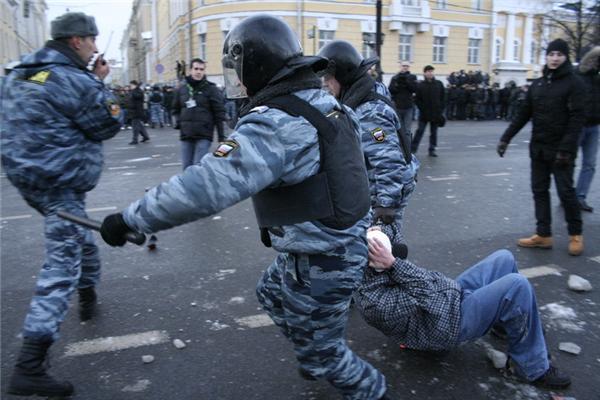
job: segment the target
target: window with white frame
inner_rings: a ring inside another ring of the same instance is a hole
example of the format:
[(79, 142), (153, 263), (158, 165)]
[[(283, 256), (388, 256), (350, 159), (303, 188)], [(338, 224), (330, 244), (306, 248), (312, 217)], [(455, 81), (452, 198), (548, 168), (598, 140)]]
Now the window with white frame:
[(436, 0), (436, 6), (434, 6), (438, 9), (447, 9), (448, 3), (448, 1), (446, 0)]
[(481, 39), (469, 39), (468, 48), (468, 64), (480, 64), (480, 53)]
[(537, 47), (535, 41), (532, 40), (531, 42), (530, 53), (530, 64), (536, 64), (537, 56)]
[(419, 0), (401, 0), (401, 4), (403, 5), (412, 6), (418, 6)]
[(483, 0), (472, 0), (472, 8), (475, 10), (480, 11), (482, 8), (482, 4)]
[(520, 55), (520, 44), (521, 46), (520, 40), (516, 39), (513, 43), (513, 61), (519, 61)]
[(497, 38), (495, 41), (495, 61), (496, 63), (500, 62), (501, 58), (502, 50), (502, 40)]
[(412, 61), (412, 49), (413, 35), (401, 34), (399, 36), (399, 62), (406, 61)]
[(433, 63), (446, 63), (446, 47), (447, 37), (439, 37), (435, 36), (433, 43)]
[(206, 61), (206, 33), (201, 33), (203, 34), (199, 34), (199, 58)]
[(376, 33), (363, 33), (362, 52), (363, 57), (366, 58), (371, 57), (376, 55), (375, 49), (374, 48), (376, 40)]
[(334, 37), (335, 31), (325, 30), (319, 30), (319, 40), (318, 44), (320, 49), (324, 46), (333, 41)]

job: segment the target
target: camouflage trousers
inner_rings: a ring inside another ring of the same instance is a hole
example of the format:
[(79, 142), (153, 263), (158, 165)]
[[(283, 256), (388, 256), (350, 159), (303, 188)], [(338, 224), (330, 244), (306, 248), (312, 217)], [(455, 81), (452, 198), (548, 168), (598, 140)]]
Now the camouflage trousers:
[(315, 378), (325, 378), (342, 393), (345, 399), (379, 399), (386, 390), (385, 378), (378, 370), (352, 352), (344, 339), (350, 301), (352, 294), (361, 281), (366, 261), (367, 251), (365, 242), (361, 241), (341, 250), (337, 254), (315, 255), (281, 253), (269, 267), (258, 284), (257, 291), (258, 299), (272, 319), (282, 330), (285, 336), (293, 342), (296, 356), (304, 373)]
[(23, 330), (23, 336), (29, 338), (54, 341), (58, 339), (60, 325), (63, 321), (67, 312), (70, 298), (76, 288), (82, 288), (94, 286), (99, 282), (100, 274), (100, 262), (98, 250), (91, 232), (87, 229), (58, 217), (55, 211), (62, 210), (85, 217), (85, 202), (81, 200), (55, 202), (42, 206), (45, 217), (45, 242), (46, 252), (45, 261), (38, 276), (34, 295), (31, 302), (29, 311), (25, 319)]

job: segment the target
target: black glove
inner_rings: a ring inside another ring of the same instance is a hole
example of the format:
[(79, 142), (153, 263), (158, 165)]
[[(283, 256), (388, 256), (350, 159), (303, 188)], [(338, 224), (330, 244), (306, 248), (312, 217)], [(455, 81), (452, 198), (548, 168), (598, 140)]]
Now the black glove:
[(104, 241), (108, 244), (112, 246), (121, 246), (125, 245), (126, 241), (125, 234), (132, 231), (125, 222), (121, 213), (117, 213), (106, 216), (103, 221), (100, 230), (101, 235)]
[(508, 145), (508, 143), (503, 141), (501, 141), (497, 144), (497, 148), (496, 150), (499, 156), (502, 157), (503, 157), (507, 149)]
[(569, 166), (571, 163), (571, 156), (570, 154), (565, 152), (560, 151), (556, 153), (555, 160), (554, 162), (556, 166), (563, 167)]
[(384, 224), (392, 224), (395, 220), (395, 216), (396, 210), (392, 208), (376, 207), (374, 209), (373, 224), (377, 224), (380, 220)]

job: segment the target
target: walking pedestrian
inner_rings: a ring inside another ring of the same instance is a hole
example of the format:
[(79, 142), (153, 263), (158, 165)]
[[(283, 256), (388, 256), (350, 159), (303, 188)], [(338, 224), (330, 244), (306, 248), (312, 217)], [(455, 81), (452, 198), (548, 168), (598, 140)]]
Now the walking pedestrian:
[(586, 119), (579, 143), (581, 150), (582, 158), (582, 162), (576, 187), (576, 193), (578, 198), (580, 209), (587, 212), (593, 212), (593, 207), (589, 205), (586, 201), (595, 171), (598, 148), (600, 125), (600, 46), (597, 46), (592, 49), (583, 57), (579, 66), (579, 72), (584, 82), (588, 96), (585, 102), (585, 109)]
[(396, 107), (396, 112), (399, 118), (400, 118), (401, 128), (400, 132), (406, 136), (409, 140), (412, 136), (411, 128), (413, 119), (414, 97), (417, 85), (417, 80), (416, 76), (410, 72), (410, 63), (404, 60), (401, 64), (401, 69), (391, 80), (389, 87), (389, 91)]
[(139, 135), (143, 136), (141, 142), (146, 142), (150, 139), (143, 121), (145, 120), (144, 99), (144, 93), (140, 87), (141, 86), (137, 81), (133, 80), (130, 83), (130, 88), (128, 105), (127, 110), (128, 115), (131, 119), (132, 133), (132, 139), (129, 145), (134, 145), (138, 144), (138, 139)]
[(164, 117), (162, 106), (163, 100), (163, 95), (159, 86), (155, 85), (152, 89), (152, 91), (150, 94), (148, 102), (149, 105), (150, 115), (151, 128), (155, 129), (158, 125), (161, 128), (165, 127), (163, 123)]
[(442, 83), (434, 78), (434, 67), (430, 65), (424, 66), (424, 80), (418, 83), (416, 94), (416, 103), (420, 111), (418, 128), (412, 142), (412, 153), (417, 153), (418, 147), (428, 123), (430, 130), (428, 153), (429, 157), (438, 157), (435, 151), (437, 144), (437, 130), (439, 125), (443, 123), (443, 114), (445, 102), (445, 91)]
[(180, 131), (182, 166), (184, 170), (190, 165), (198, 163), (208, 152), (213, 140), (214, 131), (216, 126), (219, 141), (224, 141), (224, 130), (223, 123), (226, 119), (223, 99), (219, 90), (215, 84), (207, 80), (205, 75), (206, 63), (197, 57), (190, 62), (190, 75), (186, 77), (185, 82), (175, 93), (172, 108), (173, 113), (177, 118)]
[[(367, 260), (366, 229), (368, 225), (369, 194), (365, 168), (359, 138), (359, 124), (352, 110), (340, 105), (334, 97), (321, 89), (322, 84), (314, 71), (328, 65), (322, 57), (304, 57), (299, 41), (289, 26), (277, 17), (260, 14), (245, 19), (228, 33), (223, 46), (223, 63), (225, 82), (229, 99), (249, 96), (235, 131), (214, 152), (188, 168), (175, 179), (164, 182), (120, 213), (108, 216), (102, 224), (101, 235), (110, 245), (124, 245), (127, 230), (155, 232), (211, 215), (252, 196), (264, 242), (271, 245), (279, 254), (260, 279), (257, 288), (259, 301), (286, 337), (293, 342), (301, 373), (306, 379), (326, 379), (348, 399), (386, 399), (385, 377), (350, 350), (344, 338), (350, 299), (362, 276)], [(327, 134), (327, 143), (318, 139)]]
[(59, 328), (66, 315), (72, 294), (76, 289), (79, 295), (79, 316), (82, 321), (93, 317), (96, 303), (96, 288), (100, 275), (100, 258), (91, 232), (85, 228), (56, 216), (60, 209), (86, 218), (84, 194), (94, 188), (101, 174), (103, 159), (101, 142), (112, 137), (120, 131), (120, 108), (118, 102), (102, 81), (110, 71), (108, 63), (98, 56), (90, 73), (86, 67), (97, 51), (95, 41), (98, 31), (94, 18), (85, 14), (72, 12), (61, 15), (51, 22), (51, 39), (41, 49), (28, 56), (8, 75), (2, 104), (3, 120), (1, 147), (3, 168), (12, 184), (16, 186), (26, 202), (44, 216), (46, 251), (46, 259), (37, 279), (35, 291), (23, 327), (23, 344), (8, 386), (8, 393), (17, 395), (68, 396), (74, 391), (71, 383), (58, 381), (47, 373), (48, 349), (59, 337)]
[(581, 212), (573, 184), (574, 165), (578, 149), (578, 141), (582, 131), (585, 117), (584, 111), (585, 89), (583, 83), (575, 74), (569, 59), (569, 46), (563, 39), (556, 39), (549, 44), (546, 51), (546, 64), (543, 70), (543, 76), (533, 81), (528, 91), (524, 102), (513, 120), (500, 139), (497, 148), (498, 154), (503, 157), (509, 143), (531, 118), (532, 122), (532, 134), (530, 144), (531, 172), (531, 185), (533, 194), (537, 224), (536, 233), (530, 237), (519, 239), (517, 243), (522, 247), (552, 248), (553, 244), (551, 224), (550, 180), (553, 175), (557, 191), (563, 206), (569, 237), (568, 254), (575, 256), (581, 255), (584, 248), (582, 231), (583, 227)]

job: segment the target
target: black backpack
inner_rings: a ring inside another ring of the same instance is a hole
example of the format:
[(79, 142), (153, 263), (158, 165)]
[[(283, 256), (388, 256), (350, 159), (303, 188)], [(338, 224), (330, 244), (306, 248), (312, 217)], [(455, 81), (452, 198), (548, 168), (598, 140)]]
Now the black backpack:
[(253, 196), (254, 208), (264, 241), (267, 228), (316, 220), (331, 228), (341, 230), (349, 228), (366, 215), (370, 208), (370, 199), (369, 184), (360, 140), (353, 127), (350, 118), (341, 107), (325, 115), (305, 101), (294, 95), (286, 95), (266, 101), (264, 105), (273, 108), (277, 108), (295, 117), (302, 116), (317, 129), (319, 139), (320, 161), (320, 169), (318, 173), (297, 184), (266, 189)]

